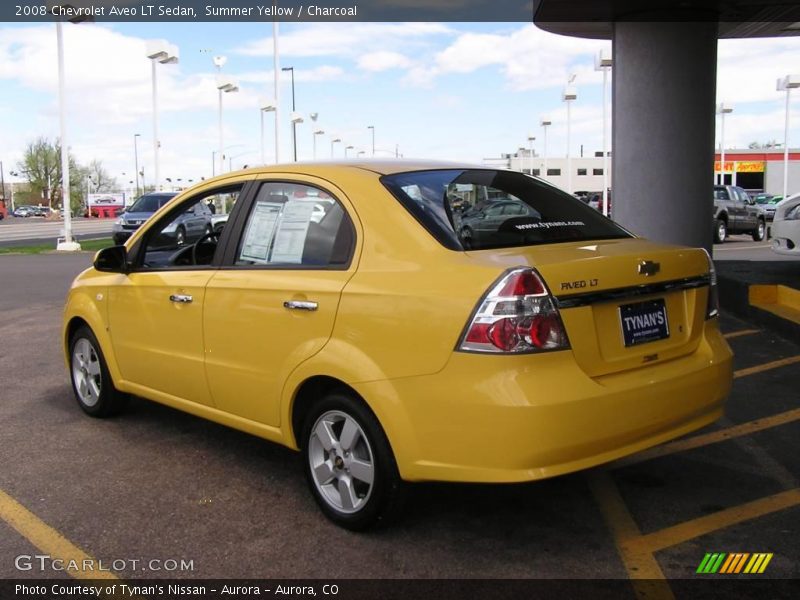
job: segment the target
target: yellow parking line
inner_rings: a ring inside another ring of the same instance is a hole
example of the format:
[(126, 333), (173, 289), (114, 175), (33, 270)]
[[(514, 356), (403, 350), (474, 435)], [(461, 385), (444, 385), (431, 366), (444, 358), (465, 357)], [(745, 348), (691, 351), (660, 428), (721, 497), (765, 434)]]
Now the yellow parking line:
[(731, 339), (739, 337), (753, 334), (762, 332), (758, 329), (748, 329), (727, 333), (722, 336), (727, 339)]
[(108, 571), (92, 570), (84, 570), (84, 564), (98, 564), (95, 560), (68, 540), (59, 532), (47, 524), (6, 493), (0, 489), (0, 518), (8, 524), (37, 548), (55, 560), (60, 559), (65, 566), (73, 561), (78, 566), (77, 570), (66, 570), (68, 574), (77, 579), (118, 579), (114, 574)]
[(614, 468), (626, 466), (639, 463), (656, 458), (725, 441), (792, 422), (800, 419), (800, 408), (758, 419), (734, 426), (704, 434), (682, 439), (653, 448), (613, 463)]
[(649, 598), (658, 598), (662, 600), (674, 600), (674, 596), (661, 569), (652, 553), (641, 543), (642, 537), (640, 531), (607, 471), (596, 469), (588, 473), (588, 484), (606, 522), (613, 535), (619, 553), (637, 596), (642, 599)]
[(654, 552), (676, 545), (712, 532), (775, 512), (800, 505), (800, 487), (733, 507), (702, 517), (688, 521), (642, 536), (639, 541), (650, 551)]
[(738, 370), (734, 372), (734, 379), (777, 368), (800, 362), (800, 355), (790, 357), (743, 369)]

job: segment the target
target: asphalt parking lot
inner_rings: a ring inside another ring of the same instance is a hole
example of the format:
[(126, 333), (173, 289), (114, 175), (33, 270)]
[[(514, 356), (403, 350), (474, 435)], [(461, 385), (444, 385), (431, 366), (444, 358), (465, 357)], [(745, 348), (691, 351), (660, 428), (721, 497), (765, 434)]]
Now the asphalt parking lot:
[[(48, 567), (20, 571), (17, 557), (38, 554), (119, 562), (107, 575), (129, 580), (140, 578), (391, 578), (582, 579), (631, 580), (630, 597), (682, 597), (685, 582), (700, 578), (723, 582), (727, 579), (795, 580), (800, 578), (800, 466), (800, 406), (797, 383), (800, 366), (800, 346), (725, 314), (720, 323), (735, 353), (735, 381), (725, 417), (716, 424), (680, 440), (600, 468), (531, 484), (503, 485), (413, 485), (404, 520), (390, 529), (358, 535), (338, 529), (321, 517), (305, 486), (297, 456), (286, 449), (144, 400), (134, 399), (122, 417), (101, 421), (85, 417), (73, 399), (61, 353), (59, 338), (63, 297), (73, 276), (90, 264), (91, 254), (0, 256), (0, 383), (3, 392), (0, 407), (0, 579), (70, 578)], [(763, 574), (696, 574), (706, 553), (772, 554)], [(142, 566), (154, 561), (191, 561), (191, 570), (155, 570)], [(81, 571), (72, 577), (92, 577)]]

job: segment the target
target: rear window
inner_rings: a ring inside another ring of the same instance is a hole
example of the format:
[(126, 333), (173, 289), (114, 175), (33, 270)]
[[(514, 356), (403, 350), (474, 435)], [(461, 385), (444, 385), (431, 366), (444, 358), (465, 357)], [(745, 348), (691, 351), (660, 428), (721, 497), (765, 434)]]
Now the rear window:
[(411, 172), (384, 176), (380, 180), (411, 214), (445, 247), (455, 250), (479, 250), (563, 242), (626, 238), (631, 235), (594, 209), (568, 194), (543, 182), (519, 173), (491, 170), (470, 169)]

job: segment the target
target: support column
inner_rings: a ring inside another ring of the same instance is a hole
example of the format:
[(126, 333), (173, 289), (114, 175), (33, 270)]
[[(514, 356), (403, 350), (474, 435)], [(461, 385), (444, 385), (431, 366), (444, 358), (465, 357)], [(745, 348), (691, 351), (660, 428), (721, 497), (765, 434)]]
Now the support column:
[(612, 210), (614, 219), (637, 235), (656, 241), (701, 247), (711, 250), (712, 238), (716, 63), (717, 57), (717, 22), (658, 23), (638, 22), (617, 22), (614, 26), (613, 50), (614, 60), (613, 95), (613, 171)]

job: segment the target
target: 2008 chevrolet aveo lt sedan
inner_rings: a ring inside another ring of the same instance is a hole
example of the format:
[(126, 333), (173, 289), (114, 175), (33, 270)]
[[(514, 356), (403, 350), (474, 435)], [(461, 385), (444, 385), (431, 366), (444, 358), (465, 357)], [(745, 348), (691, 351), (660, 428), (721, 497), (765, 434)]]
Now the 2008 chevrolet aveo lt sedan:
[[(63, 335), (65, 353), (77, 402), (86, 413), (100, 418), (118, 412), (131, 393), (300, 450), (309, 487), (325, 515), (344, 527), (361, 530), (396, 513), (407, 481), (522, 482), (563, 474), (622, 457), (716, 421), (731, 387), (733, 357), (718, 328), (715, 272), (705, 250), (661, 245), (637, 238), (580, 201), (540, 180), (518, 173), (443, 163), (371, 162), (264, 167), (218, 177), (186, 191), (163, 207), (123, 245), (102, 250), (73, 284), (65, 307)], [(222, 233), (210, 233), (191, 244), (176, 245), (170, 224), (195, 205), (211, 201), (230, 214)]]

